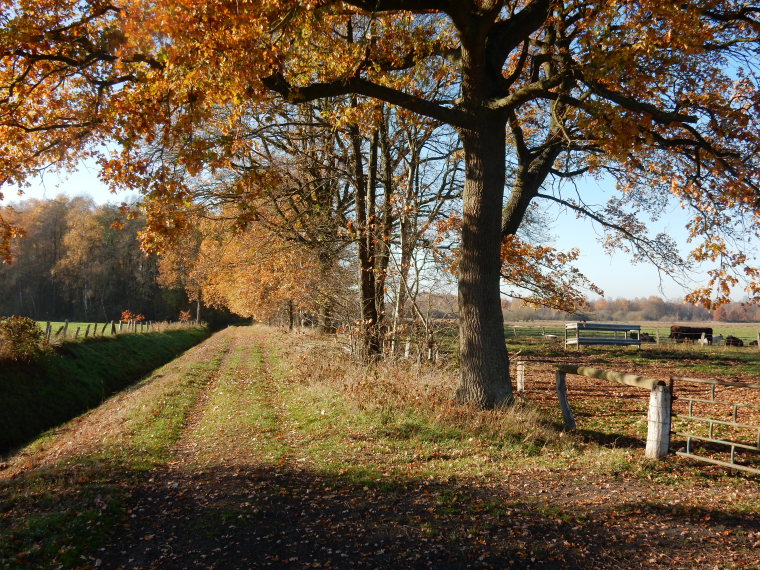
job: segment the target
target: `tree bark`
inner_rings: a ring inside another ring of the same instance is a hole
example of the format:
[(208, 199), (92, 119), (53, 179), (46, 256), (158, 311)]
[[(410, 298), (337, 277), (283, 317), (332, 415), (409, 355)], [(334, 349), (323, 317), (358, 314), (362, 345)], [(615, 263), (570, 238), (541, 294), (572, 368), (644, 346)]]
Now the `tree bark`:
[(464, 196), (461, 253), (458, 284), (461, 380), (456, 396), (458, 401), (473, 404), (480, 408), (488, 409), (511, 403), (512, 393), (500, 298), (500, 272), (501, 216), (505, 175), (505, 135), (506, 121), (501, 114), (493, 113), (481, 118), (473, 128), (460, 130), (465, 157), (466, 178)]
[(364, 350), (368, 358), (375, 358), (380, 352), (379, 327), (376, 300), (376, 290), (373, 252), (369, 247), (369, 232), (367, 182), (364, 174), (361, 147), (361, 136), (356, 128), (351, 128), (351, 135), (356, 184), (356, 220), (357, 242), (359, 269), (359, 284), (362, 321), (361, 325)]

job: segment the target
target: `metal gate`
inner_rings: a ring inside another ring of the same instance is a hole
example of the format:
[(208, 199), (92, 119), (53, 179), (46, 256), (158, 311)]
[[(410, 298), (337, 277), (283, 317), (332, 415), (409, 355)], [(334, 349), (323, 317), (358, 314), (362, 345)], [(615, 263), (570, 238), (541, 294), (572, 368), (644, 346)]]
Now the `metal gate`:
[[(719, 388), (734, 389), (744, 396), (756, 393), (760, 402), (760, 385), (712, 380), (706, 380), (682, 377), (671, 377), (671, 392), (674, 393), (675, 383), (679, 383), (684, 391), (673, 398), (678, 400), (678, 410), (674, 409), (672, 414), (673, 424), (672, 435), (686, 440), (686, 449), (675, 451), (679, 455), (696, 460), (753, 473), (760, 474), (760, 404), (730, 402), (727, 393), (716, 394)], [(709, 394), (705, 395), (697, 393), (701, 384), (702, 392), (709, 388)]]

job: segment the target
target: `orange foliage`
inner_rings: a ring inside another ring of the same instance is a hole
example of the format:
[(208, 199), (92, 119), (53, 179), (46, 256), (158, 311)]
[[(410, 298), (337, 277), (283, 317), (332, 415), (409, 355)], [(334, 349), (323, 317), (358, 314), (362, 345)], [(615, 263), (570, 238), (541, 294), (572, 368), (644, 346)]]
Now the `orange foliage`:
[(121, 314), (120, 322), (142, 322), (146, 320), (145, 316), (141, 314), (135, 314), (129, 310), (123, 310)]
[(290, 242), (267, 230), (261, 225), (252, 225), (242, 232), (219, 222), (206, 222), (203, 228), (204, 237), (194, 271), (200, 281), (204, 303), (210, 306), (225, 307), (237, 314), (259, 320), (266, 320), (275, 315), (285, 304), (292, 303), (295, 309), (315, 309), (319, 301), (319, 296), (325, 284), (318, 261), (310, 251), (294, 242)]
[[(548, 0), (477, 2), (344, 0), (263, 0), (254, 2), (218, 0), (132, 0), (119, 4), (49, 0), (3, 3), (0, 136), (3, 143), (0, 181), (23, 185), (29, 175), (51, 164), (71, 166), (88, 155), (100, 157), (104, 177), (114, 186), (139, 189), (145, 196), (150, 225), (143, 238), (157, 244), (192, 225), (191, 181), (234, 169), (235, 159), (256, 149), (257, 142), (244, 131), (250, 116), (267, 116), (274, 90), (293, 103), (352, 93), (381, 100), (466, 130), (490, 117), (509, 124), (508, 139), (524, 173), (572, 177), (574, 172), (614, 176), (633, 217), (611, 218), (612, 246), (641, 234), (635, 219), (644, 210), (656, 212), (663, 196), (671, 195), (692, 213), (693, 260), (712, 263), (711, 280), (689, 298), (697, 303), (726, 302), (730, 289), (746, 278), (752, 299), (760, 299), (760, 273), (741, 238), (760, 227), (759, 191), (760, 103), (755, 55), (760, 24), (755, 9), (729, 0), (552, 2)], [(372, 125), (374, 106), (364, 100), (353, 104), (337, 99), (331, 117), (338, 124)], [(0, 252), (5, 256), (14, 229), (0, 221)], [(527, 252), (551, 266), (561, 263), (557, 255), (538, 249)], [(461, 40), (477, 22), (483, 46), (472, 46)], [(432, 77), (438, 84), (437, 95), (425, 97), (421, 85)], [(583, 200), (571, 201), (558, 194), (551, 198), (573, 209), (584, 210)], [(103, 141), (116, 141), (122, 146), (108, 155), (101, 150)], [(469, 64), (494, 76), (465, 76)], [(472, 61), (473, 54), (487, 54), (488, 64)], [(547, 163), (533, 169), (536, 159), (549, 156)]]

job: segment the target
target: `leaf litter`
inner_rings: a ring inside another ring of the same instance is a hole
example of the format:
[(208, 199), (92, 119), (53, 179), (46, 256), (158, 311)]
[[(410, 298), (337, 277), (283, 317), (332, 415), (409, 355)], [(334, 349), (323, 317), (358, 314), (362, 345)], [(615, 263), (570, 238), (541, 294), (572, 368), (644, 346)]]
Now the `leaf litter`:
[[(453, 375), (446, 369), (399, 364), (371, 370), (334, 358), (334, 346), (316, 337), (308, 337), (308, 350), (299, 339), (262, 327), (228, 329), (224, 337), (188, 353), (185, 358), (219, 362), (206, 378), (175, 436), (156, 442), (168, 448), (147, 468), (126, 473), (111, 465), (109, 493), (88, 499), (91, 507), (114, 515), (104, 520), (105, 532), (73, 560), (56, 553), (47, 559), (51, 567), (98, 568), (605, 568), (670, 568), (675, 565), (706, 568), (759, 568), (760, 524), (758, 480), (672, 458), (659, 464), (642, 460), (643, 446), (634, 420), (617, 439), (592, 433), (566, 434), (551, 426), (557, 417), (550, 367), (529, 366), (527, 424), (545, 415), (545, 427), (520, 431), (509, 445), (500, 443), (489, 430), (513, 425), (496, 413), (472, 413), (448, 403)], [(162, 392), (160, 387), (171, 374), (165, 374), (107, 402), (103, 407), (64, 428), (56, 439), (10, 460), (10, 467), (2, 472), (3, 523), (19, 524), (21, 507), (42, 509), (43, 498), (12, 488), (58, 463), (92, 456), (105, 439), (128, 443), (136, 428), (129, 423), (135, 406), (144, 406)], [(627, 398), (627, 388), (589, 384), (587, 394), (576, 382), (570, 401), (583, 413), (578, 424), (597, 421), (595, 402), (620, 402), (606, 417), (613, 425), (642, 410), (638, 395)], [(72, 468), (82, 479), (74, 489), (94, 487), (94, 472)], [(16, 567), (31, 567), (35, 555), (17, 551), (11, 560)], [(75, 499), (71, 508), (84, 508)]]

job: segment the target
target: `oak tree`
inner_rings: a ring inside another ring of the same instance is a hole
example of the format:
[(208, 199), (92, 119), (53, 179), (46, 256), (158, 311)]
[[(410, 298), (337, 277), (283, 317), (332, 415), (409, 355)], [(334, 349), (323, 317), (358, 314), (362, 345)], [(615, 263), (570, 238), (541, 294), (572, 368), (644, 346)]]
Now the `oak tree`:
[[(66, 165), (108, 139), (121, 144), (121, 152), (104, 162), (104, 176), (119, 184), (137, 183), (147, 164), (132, 151), (145, 143), (175, 150), (145, 194), (154, 209), (151, 231), (170, 233), (189, 223), (182, 210), (190, 194), (170, 173), (179, 166), (193, 172), (226, 168), (241, 150), (257, 143), (239, 129), (244, 114), (265, 113), (274, 92), (295, 105), (332, 97), (349, 101), (334, 111), (357, 128), (369, 119), (362, 101), (374, 99), (452, 126), (460, 138), (465, 163), (459, 279), (461, 382), (458, 399), (484, 407), (498, 406), (512, 398), (499, 292), (503, 244), (510, 247), (530, 205), (543, 198), (589, 218), (609, 229), (609, 246), (627, 246), (636, 258), (651, 260), (668, 269), (681, 262), (668, 236), (647, 237), (641, 218), (645, 212), (657, 213), (670, 195), (692, 212), (693, 259), (715, 263), (710, 282), (690, 296), (695, 302), (725, 301), (738, 271), (750, 280), (748, 294), (758, 297), (760, 274), (740, 241), (747, 232), (757, 233), (760, 199), (758, 189), (758, 113), (757, 76), (758, 8), (738, 0), (687, 0), (677, 3), (650, 0), (254, 0), (135, 0), (114, 4), (99, 1), (47, 0), (43, 2), (5, 2), (2, 16), (3, 34), (0, 40), (0, 138), (4, 146), (0, 181), (18, 183), (51, 161)], [(558, 182), (603, 174), (616, 178), (621, 196), (596, 208), (579, 191)], [(431, 95), (418, 86), (430, 76), (448, 87)], [(195, 136), (199, 128), (215, 133), (213, 139)]]

